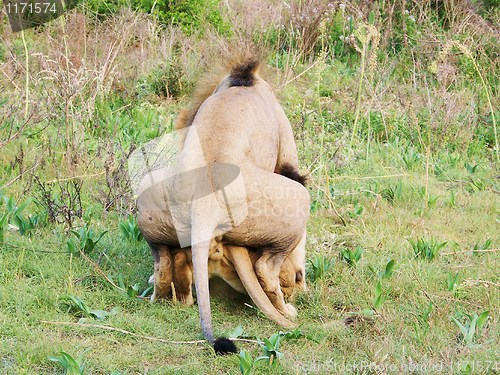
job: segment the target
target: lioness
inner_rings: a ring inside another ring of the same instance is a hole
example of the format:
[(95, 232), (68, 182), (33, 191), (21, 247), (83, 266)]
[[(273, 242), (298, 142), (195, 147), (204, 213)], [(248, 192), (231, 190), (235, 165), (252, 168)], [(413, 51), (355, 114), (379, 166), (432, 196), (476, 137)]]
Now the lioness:
[[(154, 273), (150, 278), (150, 283), (154, 283), (154, 294), (150, 297), (152, 301), (162, 298), (174, 297), (183, 304), (192, 305), (194, 301), (192, 293), (193, 273), (192, 257), (190, 248), (177, 248), (165, 251), (156, 254), (154, 265)], [(254, 280), (249, 280), (253, 287), (245, 287), (234, 266), (235, 251), (244, 251), (248, 253), (253, 266), (262, 253), (258, 250), (249, 251), (245, 248), (235, 250), (235, 246), (225, 245), (213, 238), (210, 246), (208, 268), (209, 279), (219, 278), (233, 289), (224, 289), (217, 284), (220, 290), (224, 290), (225, 297), (233, 297), (231, 290), (244, 294), (253, 295), (255, 290), (261, 291), (260, 285), (253, 285)], [(305, 273), (305, 255), (303, 246), (299, 246), (285, 259), (280, 272), (280, 285), (282, 292), (286, 298), (291, 298), (296, 290), (306, 290)], [(277, 324), (287, 324), (279, 313)], [(258, 307), (267, 312), (267, 305)], [(273, 310), (271, 315), (276, 316)]]
[[(212, 327), (208, 283), (208, 264), (210, 243), (215, 236), (222, 236), (223, 242), (234, 245), (232, 262), (244, 286), (246, 279), (257, 277), (262, 288), (274, 307), (285, 317), (292, 318), (296, 316), (295, 307), (285, 303), (279, 281), (281, 266), (288, 255), (298, 246), (304, 246), (305, 228), (309, 213), (310, 196), (308, 192), (299, 182), (297, 153), (290, 124), (268, 84), (257, 75), (258, 61), (252, 58), (246, 58), (232, 63), (228, 75), (216, 84), (213, 94), (200, 101), (182, 116), (185, 126), (189, 126), (177, 165), (163, 182), (154, 184), (143, 191), (138, 200), (138, 222), (142, 233), (155, 254), (182, 246), (191, 246), (193, 272), (202, 329), (205, 338), (214, 345), (216, 352), (236, 352), (236, 347), (227, 339), (214, 339)], [(241, 251), (241, 246), (260, 249), (261, 253), (253, 268), (247, 251)]]

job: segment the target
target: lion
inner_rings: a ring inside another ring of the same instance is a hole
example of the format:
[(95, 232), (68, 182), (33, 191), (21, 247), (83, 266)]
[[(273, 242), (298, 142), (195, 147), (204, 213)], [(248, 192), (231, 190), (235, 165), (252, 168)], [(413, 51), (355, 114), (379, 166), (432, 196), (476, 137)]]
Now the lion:
[[(202, 332), (218, 353), (237, 352), (232, 342), (224, 338), (214, 339), (209, 296), (208, 264), (211, 239), (221, 235), (223, 243), (232, 245), (230, 252), (235, 269), (244, 285), (247, 279), (256, 278), (265, 295), (289, 326), (294, 325), (287, 319), (294, 319), (297, 313), (292, 305), (285, 302), (279, 279), (281, 268), (288, 255), (298, 246), (305, 246), (305, 228), (309, 216), (310, 198), (308, 191), (300, 182), (302, 178), (298, 171), (298, 158), (291, 125), (268, 84), (258, 74), (259, 60), (247, 56), (231, 61), (228, 74), (217, 83), (211, 94), (196, 96), (196, 102), (188, 110), (182, 113), (177, 128), (186, 127), (187, 131), (177, 164), (164, 180), (145, 189), (138, 198), (138, 224), (155, 257), (174, 248), (191, 246), (193, 271)], [(253, 266), (247, 251), (241, 251), (244, 247), (259, 249), (260, 255)]]
[[(154, 273), (148, 281), (154, 285), (154, 291), (150, 301), (155, 301), (160, 298), (173, 298), (182, 303), (189, 306), (194, 303), (192, 292), (193, 274), (191, 248), (177, 248), (157, 254), (154, 265)], [(260, 292), (260, 285), (247, 288), (240, 279), (233, 263), (235, 247), (230, 245), (223, 245), (219, 239), (212, 239), (210, 246), (208, 266), (211, 293), (213, 284), (220, 294), (230, 298), (234, 298), (234, 291), (243, 294), (253, 294), (256, 289)], [(280, 272), (280, 287), (285, 298), (292, 298), (295, 292), (299, 290), (307, 290), (305, 278), (305, 254), (303, 246), (299, 246), (285, 259)], [(249, 251), (246, 247), (235, 251), (247, 251), (253, 266), (262, 253), (258, 250)], [(220, 278), (224, 284), (216, 283), (213, 278)], [(283, 323), (279, 313), (276, 323)], [(268, 310), (268, 305), (260, 307), (263, 311)], [(271, 315), (276, 316), (273, 309)], [(231, 288), (224, 288), (227, 284)], [(253, 278), (250, 282), (254, 282)]]

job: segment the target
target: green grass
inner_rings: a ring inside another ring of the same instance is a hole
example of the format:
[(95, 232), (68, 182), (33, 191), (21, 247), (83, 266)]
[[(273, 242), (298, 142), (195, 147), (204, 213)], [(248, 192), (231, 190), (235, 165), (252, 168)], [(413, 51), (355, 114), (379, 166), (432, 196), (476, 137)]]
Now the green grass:
[[(383, 360), (388, 364), (409, 364), (410, 358), (417, 363), (431, 361), (443, 364), (442, 355), (446, 357), (445, 365), (492, 359), (498, 356), (498, 302), (500, 298), (499, 288), (466, 284), (465, 280), (487, 280), (498, 283), (498, 252), (485, 252), (478, 255), (463, 252), (492, 237), (496, 249), (498, 225), (495, 218), (499, 198), (491, 191), (468, 192), (464, 184), (429, 179), (434, 192), (444, 194), (452, 188), (456, 193), (456, 206), (451, 208), (442, 202), (436, 207), (422, 211), (422, 199), (409, 193), (412, 185), (424, 177), (416, 171), (401, 181), (406, 198), (392, 203), (379, 197), (360, 194), (357, 199), (365, 208), (362, 214), (354, 218), (347, 217), (351, 197), (345, 196), (335, 201), (338, 212), (345, 220), (345, 227), (331, 211), (322, 208), (313, 214), (308, 226), (308, 259), (314, 255), (337, 256), (338, 247), (361, 247), (365, 250), (354, 268), (346, 262), (335, 262), (329, 271), (309, 284), (310, 291), (297, 297), (300, 328), (305, 337), (294, 340), (283, 340), (280, 347), (284, 357), (272, 369), (275, 374), (309, 366), (327, 366), (330, 359), (339, 364)], [(87, 318), (86, 323), (103, 324), (140, 334), (181, 341), (201, 338), (196, 307), (184, 307), (166, 302), (152, 304), (129, 296), (108, 283), (80, 256), (67, 254), (63, 227), (50, 225), (35, 230), (30, 237), (8, 230), (0, 256), (0, 325), (2, 369), (7, 373), (37, 372), (50, 373), (59, 367), (47, 358), (64, 351), (74, 356), (90, 348), (84, 357), (85, 368), (94, 373), (111, 373), (114, 369), (124, 373), (141, 372), (146, 365), (153, 373), (238, 371), (238, 357), (216, 357), (206, 345), (170, 345), (91, 328), (45, 324), (40, 321), (76, 322), (80, 318), (66, 308), (63, 297), (67, 295), (79, 296), (91, 309), (108, 311), (119, 306), (119, 313), (102, 321)], [(152, 270), (152, 261), (145, 243), (130, 242), (119, 234), (117, 215), (93, 219), (102, 228), (111, 228), (95, 246), (91, 254), (96, 259), (102, 252), (101, 267), (115, 281), (121, 275), (125, 286), (139, 284), (140, 292), (147, 287), (146, 281)], [(242, 324), (248, 337), (267, 338), (280, 330), (254, 310), (237, 303), (215, 298), (213, 302), (215, 332), (223, 334)], [(369, 268), (384, 270), (389, 259), (395, 259), (397, 266), (392, 276), (380, 280), (387, 297), (370, 319), (356, 321), (348, 327), (342, 322), (352, 314), (373, 308), (377, 278)], [(475, 333), (476, 346), (463, 346), (459, 327), (452, 319), (457, 315), (479, 313), (490, 310), (490, 321)], [(433, 236), (449, 243), (431, 262), (417, 260), (408, 239)], [(375, 181), (339, 181), (338, 191), (361, 191)], [(458, 286), (455, 292), (448, 291), (448, 274), (458, 272)], [(254, 344), (238, 343), (255, 358), (262, 350)], [(363, 171), (362, 162), (351, 165), (352, 177)], [(430, 303), (433, 307), (427, 322), (421, 319)], [(482, 174), (486, 181), (492, 184), (494, 175)], [(380, 188), (394, 183), (380, 179)], [(254, 366), (257, 371), (267, 368), (260, 362)], [(465, 177), (467, 171), (461, 167), (459, 172)]]
[[(244, 301), (212, 297), (215, 335), (229, 335), (237, 331), (240, 338), (265, 342), (237, 342), (241, 355), (218, 357), (207, 344), (175, 344), (151, 340), (145, 336), (174, 341), (201, 340), (197, 306), (187, 307), (167, 301), (150, 304), (148, 279), (154, 269), (150, 250), (139, 233), (134, 215), (134, 202), (126, 176), (126, 157), (134, 148), (172, 129), (175, 114), (185, 105), (206, 58), (208, 44), (217, 44), (222, 36), (202, 38), (184, 35), (179, 28), (160, 30), (153, 19), (131, 13), (111, 17), (103, 24), (87, 15), (87, 51), (80, 50), (81, 40), (63, 35), (81, 36), (79, 13), (24, 36), (7, 32), (8, 24), (0, 24), (0, 67), (0, 86), (3, 96), (0, 102), (0, 374), (69, 373), (108, 374), (238, 373), (246, 369), (256, 374), (343, 373), (409, 373), (412, 366), (421, 366), (419, 373), (492, 374), (499, 371), (500, 245), (500, 188), (495, 148), (493, 104), (498, 102), (498, 65), (492, 58), (499, 44), (463, 30), (459, 40), (475, 40), (468, 45), (480, 63), (466, 70), (456, 61), (428, 48), (428, 32), (445, 47), (456, 35), (442, 26), (444, 16), (429, 8), (418, 23), (410, 24), (413, 13), (408, 14), (405, 34), (402, 29), (399, 5), (390, 24), (380, 1), (381, 14), (362, 9), (366, 20), (385, 36), (378, 47), (378, 70), (366, 65), (366, 80), (359, 80), (361, 55), (341, 39), (361, 26), (337, 8), (309, 52), (300, 51), (301, 35), (271, 23), (263, 34), (248, 33), (269, 53), (267, 73), (294, 128), (301, 166), (310, 172), (311, 214), (307, 229), (307, 291), (296, 296), (294, 303), (298, 310), (298, 330), (287, 334)], [(116, 60), (108, 61), (109, 40), (98, 36), (113, 29), (107, 36), (115, 41)], [(240, 19), (222, 11), (234, 31), (247, 27)], [(30, 52), (26, 83), (24, 41)], [(128, 332), (76, 325), (80, 323), (117, 328)], [(440, 77), (439, 68), (452, 69), (453, 77)], [(167, 76), (160, 75), (164, 63), (170, 67)], [(408, 48), (402, 44), (404, 34), (410, 35)], [(130, 35), (119, 34), (126, 22)], [(25, 105), (31, 117), (26, 123)], [(111, 71), (100, 70), (109, 63)]]

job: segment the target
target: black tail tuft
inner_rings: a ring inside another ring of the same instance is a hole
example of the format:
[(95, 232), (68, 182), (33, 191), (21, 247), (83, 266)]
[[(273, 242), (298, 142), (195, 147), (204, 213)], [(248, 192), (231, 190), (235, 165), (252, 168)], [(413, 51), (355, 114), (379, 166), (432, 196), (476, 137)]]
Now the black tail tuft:
[(248, 87), (253, 85), (255, 81), (255, 74), (257, 69), (259, 65), (259, 61), (255, 59), (251, 59), (244, 63), (233, 67), (231, 72), (230, 77), (229, 87), (238, 86), (244, 86)]
[(295, 168), (290, 164), (286, 163), (284, 164), (283, 164), (278, 172), (279, 174), (284, 176), (297, 182), (298, 182), (304, 186), (306, 186), (307, 181), (309, 176), (305, 175), (301, 175), (296, 168)]
[(223, 355), (227, 354), (236, 353), (237, 352), (237, 348), (235, 344), (230, 340), (226, 338), (221, 337), (216, 339), (214, 343), (214, 347), (216, 354)]

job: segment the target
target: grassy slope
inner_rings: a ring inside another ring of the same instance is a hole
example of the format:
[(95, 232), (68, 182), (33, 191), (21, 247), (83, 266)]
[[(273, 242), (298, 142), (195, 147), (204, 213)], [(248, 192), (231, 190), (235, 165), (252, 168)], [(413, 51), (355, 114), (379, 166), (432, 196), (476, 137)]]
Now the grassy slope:
[[(388, 130), (396, 132), (402, 120), (409, 136), (394, 137), (389, 142), (372, 142), (356, 139), (351, 151), (348, 146), (352, 116), (358, 79), (355, 69), (334, 63), (325, 67), (320, 63), (280, 92), (285, 109), (294, 124), (302, 165), (313, 171), (310, 188), (314, 207), (308, 227), (308, 259), (321, 254), (336, 261), (323, 279), (309, 282), (310, 291), (297, 297), (298, 322), (306, 338), (282, 341), (283, 360), (270, 370), (262, 363), (257, 366), (257, 373), (342, 372), (342, 364), (408, 365), (412, 363), (427, 365), (424, 372), (433, 372), (430, 364), (443, 364), (448, 373), (467, 373), (466, 362), (476, 364), (471, 373), (487, 373), (480, 368), (500, 356), (498, 314), (500, 295), (498, 272), (500, 264), (498, 251), (473, 254), (467, 251), (492, 239), (491, 250), (499, 250), (499, 206), (497, 174), (491, 151), (475, 138), (470, 146), (453, 151), (433, 146), (426, 173), (425, 144), (437, 145), (440, 140), (418, 142), (412, 122), (404, 120), (408, 107), (398, 108), (399, 114), (387, 117)], [(27, 237), (9, 229), (0, 251), (0, 369), (2, 373), (60, 373), (62, 369), (46, 358), (63, 350), (75, 357), (90, 347), (84, 358), (89, 373), (186, 373), (239, 373), (237, 356), (216, 357), (206, 345), (172, 345), (95, 329), (46, 324), (41, 321), (78, 322), (78, 314), (67, 310), (61, 298), (66, 295), (80, 296), (91, 309), (121, 308), (119, 313), (102, 323), (89, 318), (86, 323), (104, 324), (137, 333), (172, 340), (193, 340), (201, 337), (196, 306), (187, 308), (167, 302), (153, 304), (133, 298), (112, 287), (86, 260), (66, 253), (67, 232), (64, 224), (39, 226)], [(169, 128), (178, 103), (159, 103), (149, 96), (130, 101), (131, 109), (121, 110), (122, 104), (110, 99), (101, 103), (98, 123), (103, 129), (88, 123), (81, 134), (77, 123), (75, 133), (86, 147), (79, 149), (83, 167), (77, 174), (102, 173), (110, 138), (121, 146), (116, 154), (124, 153), (132, 139), (144, 141)], [(109, 229), (90, 257), (101, 258), (101, 268), (116, 281), (121, 273), (125, 286), (137, 284), (142, 292), (152, 271), (152, 261), (146, 243), (130, 243), (121, 236), (117, 224), (124, 219), (124, 208), (105, 213), (101, 197), (105, 182), (102, 175), (83, 179), (83, 211), (93, 211), (91, 226), (97, 233)], [(35, 171), (43, 182), (56, 178), (65, 166), (64, 120), (51, 117), (43, 133), (16, 139), (2, 148), (0, 186), (16, 177), (22, 163), (24, 169), (33, 165), (41, 154), (47, 154), (46, 164)], [(241, 324), (249, 338), (264, 338), (280, 330), (257, 312), (239, 302), (212, 298), (215, 332), (223, 335)], [(381, 284), (388, 297), (372, 317), (356, 321), (347, 328), (343, 319), (373, 307), (377, 277), (372, 273), (383, 269), (390, 258), (396, 260), (395, 273)], [(464, 315), (490, 310), (489, 323), (476, 334), (476, 346), (465, 346), (453, 316), (464, 322)], [(448, 243), (434, 261), (415, 259), (408, 240), (420, 237)], [(389, 79), (387, 98), (427, 97), (427, 86), (414, 93), (411, 80), (398, 77), (398, 70)], [(28, 175), (3, 190), (18, 201), (40, 193)], [(365, 250), (359, 263), (351, 268), (339, 258), (339, 249), (359, 247)], [(32, 51), (50, 49), (43, 36), (26, 33)], [(76, 115), (86, 118), (86, 93), (71, 107)], [(35, 80), (32, 95), (45, 98), (47, 89)], [(408, 148), (412, 143), (419, 155), (410, 166), (402, 160), (411, 156)], [(238, 343), (255, 357), (262, 352), (255, 344)], [(448, 291), (448, 276), (458, 274), (458, 290)], [(20, 37), (9, 35), (9, 39), (22, 57)], [(437, 87), (429, 88), (436, 106), (442, 104)], [(464, 96), (481, 88), (457, 87), (457, 93)], [(467, 172), (465, 163), (480, 165), (474, 173)], [(438, 197), (434, 207), (428, 207), (428, 197)], [(16, 162), (22, 145), (24, 162)], [(491, 284), (474, 284), (469, 280), (485, 280)], [(377, 373), (381, 369), (365, 368), (365, 373)], [(26, 212), (41, 211), (32, 204)], [(391, 202), (387, 197), (391, 188), (395, 196)], [(83, 225), (82, 219), (76, 219), (75, 228)], [(457, 132), (456, 144), (464, 143)], [(433, 304), (427, 319), (424, 311)], [(17, 76), (20, 88), (24, 80)]]

